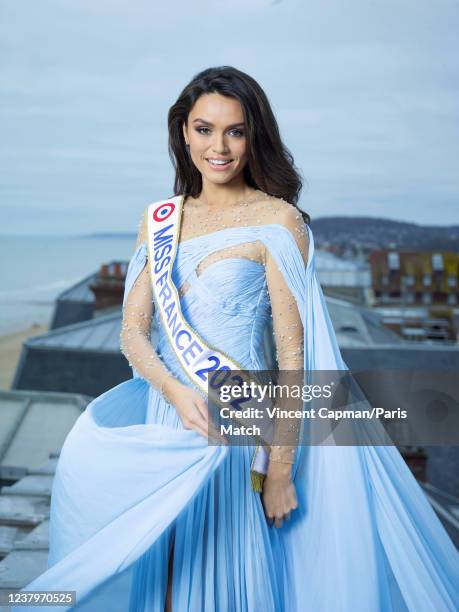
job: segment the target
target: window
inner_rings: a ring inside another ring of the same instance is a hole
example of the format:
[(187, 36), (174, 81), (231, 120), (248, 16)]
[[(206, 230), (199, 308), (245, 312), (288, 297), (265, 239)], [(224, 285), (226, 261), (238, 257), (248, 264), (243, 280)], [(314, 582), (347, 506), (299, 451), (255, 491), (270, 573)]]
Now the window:
[(436, 253), (432, 254), (432, 266), (435, 272), (436, 271), (443, 271), (444, 268), (443, 263), (443, 257), (441, 253)]
[(406, 287), (410, 287), (414, 285), (415, 281), (415, 279), (414, 275), (410, 274), (407, 274), (403, 277), (402, 278), (403, 282)]
[(387, 258), (388, 266), (390, 270), (399, 270), (400, 266), (399, 253), (395, 252), (392, 252), (388, 253)]
[(432, 294), (427, 292), (424, 292), (422, 298), (423, 305), (424, 304), (431, 304), (432, 302)]

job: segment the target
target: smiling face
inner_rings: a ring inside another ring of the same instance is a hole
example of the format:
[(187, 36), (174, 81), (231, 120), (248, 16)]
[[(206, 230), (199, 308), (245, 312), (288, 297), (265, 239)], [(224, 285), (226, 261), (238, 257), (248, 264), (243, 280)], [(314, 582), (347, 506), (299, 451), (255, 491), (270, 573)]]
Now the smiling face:
[(183, 124), (183, 131), (186, 142), (190, 145), (189, 149), (192, 160), (202, 176), (203, 184), (207, 181), (216, 184), (225, 184), (238, 181), (243, 177), (241, 173), (247, 161), (246, 146), (246, 130), (242, 108), (238, 100), (215, 93), (200, 95), (189, 114), (187, 125)]

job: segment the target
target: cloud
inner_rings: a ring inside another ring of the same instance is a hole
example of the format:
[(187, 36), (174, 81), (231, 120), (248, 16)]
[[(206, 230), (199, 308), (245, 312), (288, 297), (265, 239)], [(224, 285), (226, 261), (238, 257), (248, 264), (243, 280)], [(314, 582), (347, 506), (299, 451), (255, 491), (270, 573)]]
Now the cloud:
[[(67, 213), (81, 211), (71, 228), (83, 232), (105, 231), (106, 211), (113, 213), (110, 230), (135, 229), (145, 204), (172, 192), (173, 171), (167, 153), (167, 111), (189, 79), (204, 67), (226, 64), (235, 66), (253, 75), (266, 90), (278, 120), (283, 138), (306, 178), (302, 205), (315, 216), (346, 213), (385, 215), (425, 223), (451, 223), (459, 195), (459, 180), (454, 162), (458, 157), (458, 62), (454, 44), (459, 6), (454, 0), (386, 2), (301, 0), (263, 1), (168, 3), (73, 0), (43, 0), (39, 3), (5, 3), (0, 28), (0, 111), (2, 119), (0, 206), (27, 211), (47, 210), (46, 225), (36, 224), (36, 232), (68, 232)], [(9, 233), (22, 231), (21, 214), (7, 216)]]

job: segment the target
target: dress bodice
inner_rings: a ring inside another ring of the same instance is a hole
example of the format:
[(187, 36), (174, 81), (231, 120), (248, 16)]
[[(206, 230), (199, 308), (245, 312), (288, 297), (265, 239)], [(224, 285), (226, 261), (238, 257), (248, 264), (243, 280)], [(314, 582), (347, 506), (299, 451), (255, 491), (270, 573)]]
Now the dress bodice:
[[(266, 340), (269, 336), (269, 328), (271, 309), (264, 264), (246, 257), (231, 255), (228, 248), (260, 239), (253, 228), (229, 228), (184, 241), (179, 244), (172, 271), (172, 279), (177, 290), (186, 284), (187, 288), (180, 300), (183, 316), (187, 321), (207, 343), (230, 355), (245, 368), (261, 369), (270, 366), (271, 360), (265, 361)], [(155, 308), (154, 322), (158, 332), (158, 342), (157, 349), (168, 366), (178, 372), (175, 366), (176, 358), (171, 349), (158, 309)], [(198, 266), (207, 256), (216, 252), (221, 253), (221, 257), (198, 273)]]

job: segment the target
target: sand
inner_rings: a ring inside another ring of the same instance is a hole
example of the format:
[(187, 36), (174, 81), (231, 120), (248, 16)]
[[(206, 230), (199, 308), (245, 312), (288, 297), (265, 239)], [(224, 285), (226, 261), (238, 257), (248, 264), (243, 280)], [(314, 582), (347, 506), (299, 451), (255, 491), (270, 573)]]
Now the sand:
[(48, 329), (48, 325), (39, 325), (37, 324), (11, 334), (5, 335), (0, 337), (0, 389), (6, 390), (11, 388), (11, 384), (13, 380), (20, 354), (23, 342), (29, 337), (45, 333)]

